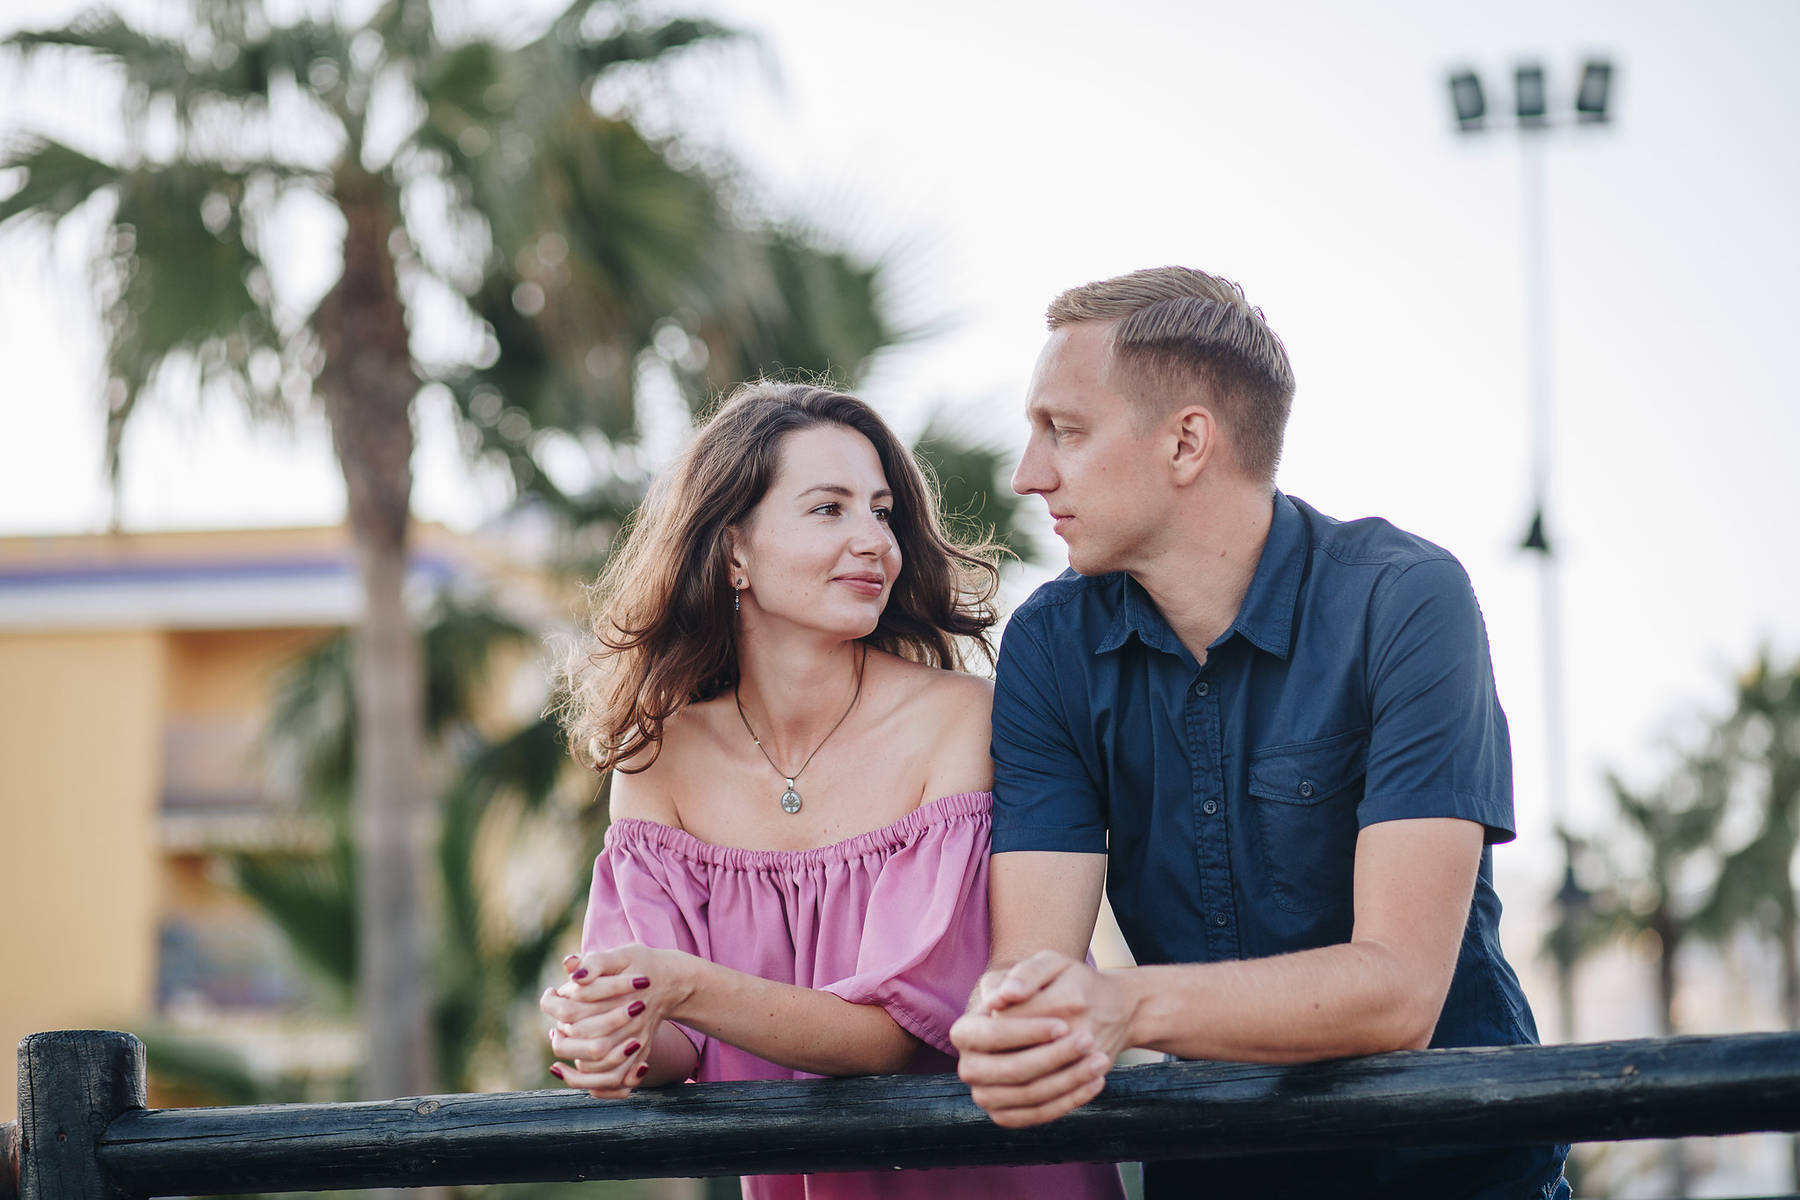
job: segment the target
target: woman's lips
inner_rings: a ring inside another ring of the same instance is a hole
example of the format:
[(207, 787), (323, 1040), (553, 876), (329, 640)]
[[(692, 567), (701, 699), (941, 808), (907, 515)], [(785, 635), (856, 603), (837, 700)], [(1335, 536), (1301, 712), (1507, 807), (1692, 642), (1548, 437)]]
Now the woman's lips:
[(885, 585), (884, 581), (878, 577), (868, 576), (842, 576), (834, 578), (834, 582), (840, 583), (865, 596), (874, 597), (881, 595)]

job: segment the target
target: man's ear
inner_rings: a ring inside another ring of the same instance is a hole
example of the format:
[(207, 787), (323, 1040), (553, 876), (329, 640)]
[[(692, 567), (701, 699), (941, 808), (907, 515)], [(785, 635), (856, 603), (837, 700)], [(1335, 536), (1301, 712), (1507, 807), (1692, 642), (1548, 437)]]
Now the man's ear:
[(1187, 486), (1195, 482), (1220, 452), (1220, 426), (1212, 410), (1202, 405), (1190, 405), (1171, 415), (1172, 452), (1170, 459), (1173, 480), (1177, 486)]

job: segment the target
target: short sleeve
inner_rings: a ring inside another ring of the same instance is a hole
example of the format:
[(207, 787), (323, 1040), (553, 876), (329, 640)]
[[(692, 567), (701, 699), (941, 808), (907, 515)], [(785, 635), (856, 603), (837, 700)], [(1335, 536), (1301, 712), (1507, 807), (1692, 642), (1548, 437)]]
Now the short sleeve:
[(1371, 726), (1365, 793), (1358, 810), (1359, 826), (1395, 819), (1450, 816), (1484, 824), (1489, 844), (1514, 838), (1509, 732), (1496, 693), (1484, 621), (1466, 573), (1452, 558), (1426, 560), (1398, 572), (1374, 592), (1371, 601), (1369, 671)]
[[(708, 897), (704, 883), (680, 859), (657, 855), (655, 845), (634, 839), (615, 837), (623, 822), (609, 829), (605, 850), (596, 858), (581, 942), (584, 953), (633, 943), (711, 958), (705, 914)], [(697, 1063), (706, 1048), (706, 1035), (671, 1021), (694, 1045)]]
[(1062, 851), (1106, 853), (1107, 810), (1103, 794), (1092, 778), (1072, 738), (1052, 659), (1023, 611), (1009, 623), (1002, 640), (995, 685), (991, 749), (994, 765), (993, 851)]
[(820, 988), (851, 1003), (879, 1005), (902, 1027), (925, 1043), (954, 1058), (948, 1029), (963, 1012), (968, 998), (988, 962), (987, 858), (990, 828), (985, 803), (980, 810), (932, 825), (886, 860), (870, 893), (857, 948), (855, 974)]

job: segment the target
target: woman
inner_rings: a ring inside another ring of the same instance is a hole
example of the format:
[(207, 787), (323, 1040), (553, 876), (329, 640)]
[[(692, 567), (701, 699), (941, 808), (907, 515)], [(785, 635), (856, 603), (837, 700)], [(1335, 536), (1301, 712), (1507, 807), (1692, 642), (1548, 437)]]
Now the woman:
[[(663, 1083), (955, 1070), (948, 1031), (986, 962), (990, 687), (959, 670), (958, 637), (986, 647), (997, 571), (978, 552), (953, 545), (938, 528), (932, 491), (905, 448), (861, 400), (821, 388), (764, 382), (744, 386), (726, 400), (645, 507), (641, 524), (599, 584), (596, 644), (570, 675), (565, 714), (575, 752), (602, 772), (614, 769), (606, 849), (597, 861), (580, 954), (564, 961), (571, 980), (543, 997), (559, 1079), (603, 1099)], [(749, 1197), (986, 1196), (1118, 1197), (1114, 1167), (1083, 1165), (747, 1177)], [(1077, 1066), (1098, 1082), (1110, 1064), (1089, 1054)]]

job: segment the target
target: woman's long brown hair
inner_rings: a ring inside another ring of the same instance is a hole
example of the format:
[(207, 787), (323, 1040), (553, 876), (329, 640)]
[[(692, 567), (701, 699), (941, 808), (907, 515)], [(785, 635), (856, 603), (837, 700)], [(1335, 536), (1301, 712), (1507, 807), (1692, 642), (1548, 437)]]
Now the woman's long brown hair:
[(990, 662), (998, 574), (993, 545), (959, 545), (941, 528), (935, 488), (910, 452), (866, 403), (842, 392), (800, 384), (760, 381), (739, 386), (723, 402), (627, 525), (626, 538), (589, 594), (594, 616), (588, 636), (563, 674), (559, 707), (571, 751), (578, 760), (602, 772), (629, 761), (628, 772), (648, 768), (660, 749), (664, 722), (686, 705), (716, 696), (737, 682), (737, 634), (727, 562), (727, 533), (747, 518), (773, 482), (785, 436), (808, 427), (835, 423), (860, 433), (872, 443), (894, 496), (890, 527), (902, 553), (902, 567), (876, 629), (862, 640), (869, 645), (936, 668), (955, 669), (964, 665), (959, 639), (969, 639)]

